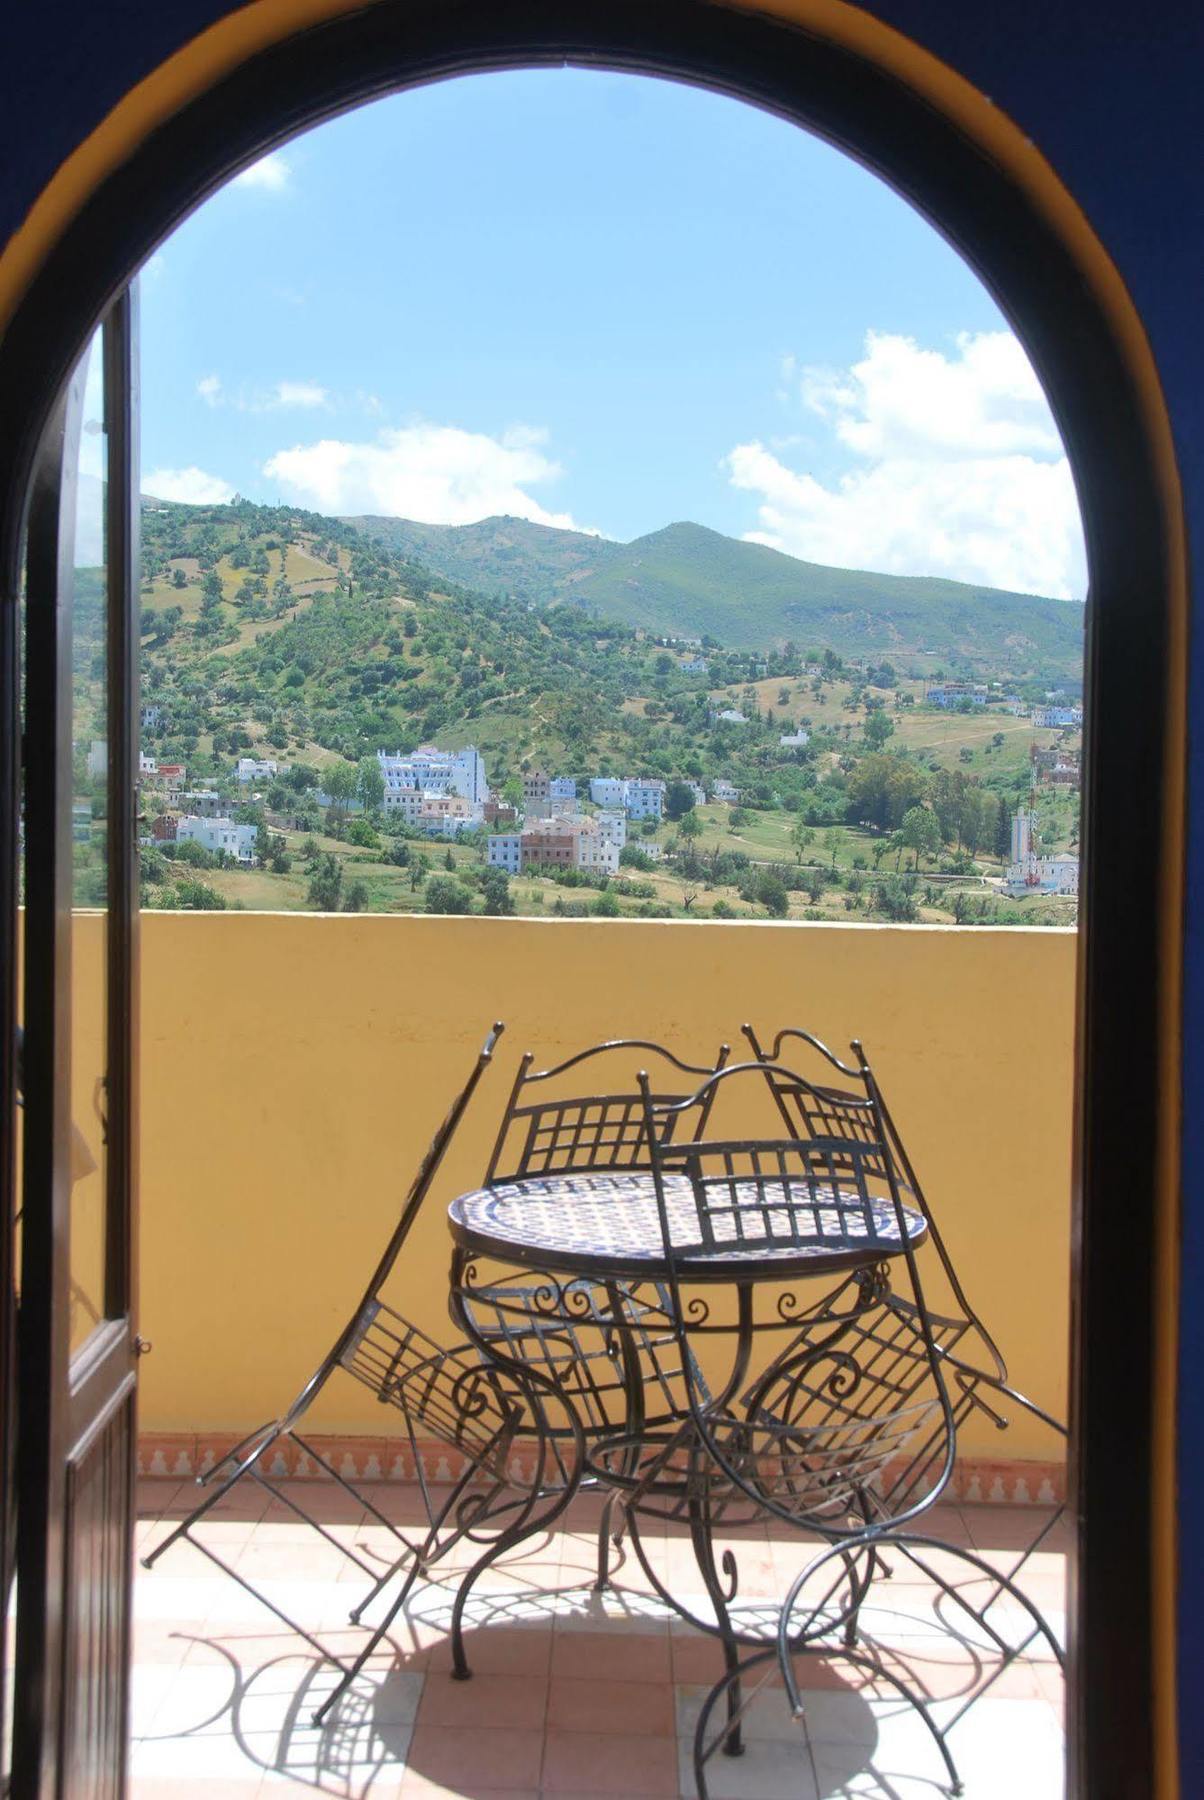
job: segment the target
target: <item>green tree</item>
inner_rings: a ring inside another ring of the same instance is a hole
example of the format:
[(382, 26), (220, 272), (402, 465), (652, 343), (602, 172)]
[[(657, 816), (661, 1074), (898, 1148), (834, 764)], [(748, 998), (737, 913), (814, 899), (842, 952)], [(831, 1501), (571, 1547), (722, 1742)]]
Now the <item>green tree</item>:
[(816, 835), (815, 831), (800, 815), (795, 821), (791, 831), (791, 838), (795, 847), (796, 861), (801, 862), (804, 852), (814, 840)]
[(703, 829), (702, 823), (693, 811), (684, 815), (681, 819), (679, 827), (679, 835), (688, 841), (696, 839), (702, 835)]
[(510, 891), (509, 877), (506, 871), (497, 867), (487, 867), (480, 873), (479, 886), (485, 901), (484, 911), (487, 915), (496, 916), (513, 914), (514, 904)]
[(875, 885), (872, 896), (872, 903), (875, 909), (884, 914), (891, 922), (914, 922), (917, 917), (917, 909), (909, 878), (902, 878), (897, 875), (889, 875)]
[(347, 913), (358, 913), (367, 909), (369, 900), (369, 891), (366, 884), (363, 880), (357, 880), (348, 887), (343, 903), (343, 911)]
[(695, 807), (695, 796), (689, 785), (681, 781), (671, 781), (666, 788), (664, 799), (664, 809), (666, 817), (671, 821), (681, 820)]
[(178, 882), (175, 889), (175, 904), (178, 908), (192, 910), (224, 910), (228, 907), (225, 897), (201, 881), (189, 877)]
[(789, 908), (789, 894), (782, 879), (771, 870), (765, 870), (758, 877), (755, 889), (755, 896), (757, 903), (764, 907), (771, 917), (782, 918), (787, 916)]
[(466, 914), (471, 911), (472, 899), (470, 892), (462, 882), (448, 876), (434, 875), (427, 881), (424, 893), (424, 909), (429, 914)]
[(314, 864), (307, 892), (307, 902), (318, 911), (332, 913), (340, 910), (343, 879), (343, 869), (340, 861), (332, 852), (320, 856)]
[(846, 794), (848, 815), (852, 821), (871, 824), (880, 830), (893, 829), (900, 825), (905, 812), (925, 797), (926, 777), (918, 767), (899, 756), (876, 753), (862, 757), (849, 777)]
[(323, 784), (331, 802), (329, 809), (330, 823), (336, 834), (341, 830), (350, 801), (355, 797), (358, 781), (358, 769), (345, 761), (333, 765), (324, 772)]
[(900, 835), (903, 846), (913, 852), (913, 868), (918, 868), (920, 856), (935, 857), (940, 848), (941, 840), (940, 828), (935, 813), (928, 807), (917, 805), (908, 809), (901, 822)]
[(358, 767), (356, 782), (356, 794), (366, 813), (373, 814), (379, 810), (384, 798), (385, 784), (379, 761), (375, 756), (362, 758)]
[(894, 734), (894, 723), (882, 708), (877, 708), (866, 717), (863, 729), (864, 742), (874, 750), (881, 750), (885, 743)]

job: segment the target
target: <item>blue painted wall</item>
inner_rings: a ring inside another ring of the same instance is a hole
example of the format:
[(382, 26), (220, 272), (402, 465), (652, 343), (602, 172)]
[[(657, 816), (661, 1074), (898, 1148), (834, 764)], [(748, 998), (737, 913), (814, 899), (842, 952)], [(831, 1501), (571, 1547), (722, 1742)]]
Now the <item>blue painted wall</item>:
[[(876, 0), (866, 9), (916, 39), (970, 79), (1012, 117), (1044, 152), (1083, 208), (1120, 270), (1146, 324), (1169, 401), (1193, 542), (1204, 542), (1204, 155), (1201, 145), (1201, 79), (1204, 72), (1204, 6), (1199, 1), (1009, 0), (1007, 7), (956, 0)], [(37, 6), (17, 0), (0, 23), (0, 242), (7, 239), (57, 165), (131, 86), (197, 32), (234, 8), (223, 0), (45, 0)], [(1204, 1110), (1191, 1103), (1204, 1089), (1204, 897), (1199, 878), (1204, 868), (1204, 637), (1196, 638), (1192, 670), (1191, 820), (1186, 995), (1183, 1278), (1180, 1503), (1184, 1521), (1204, 1521), (1204, 1310), (1191, 1299), (1204, 1289)], [(1204, 1537), (1188, 1528), (1182, 1535), (1180, 1668), (1183, 1792), (1204, 1793), (1204, 1574)]]

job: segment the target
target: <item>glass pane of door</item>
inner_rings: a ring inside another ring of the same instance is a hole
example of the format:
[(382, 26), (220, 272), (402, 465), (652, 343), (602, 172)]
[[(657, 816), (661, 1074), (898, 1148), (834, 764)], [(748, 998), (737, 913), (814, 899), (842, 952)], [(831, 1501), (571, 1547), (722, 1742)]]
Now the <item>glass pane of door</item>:
[(107, 929), (109, 904), (109, 645), (106, 523), (108, 444), (104, 407), (102, 331), (97, 332), (88, 350), (78, 471), (71, 648), (72, 670), (72, 850), (71, 1181), (69, 1339), (73, 1354), (106, 1315), (106, 1277)]

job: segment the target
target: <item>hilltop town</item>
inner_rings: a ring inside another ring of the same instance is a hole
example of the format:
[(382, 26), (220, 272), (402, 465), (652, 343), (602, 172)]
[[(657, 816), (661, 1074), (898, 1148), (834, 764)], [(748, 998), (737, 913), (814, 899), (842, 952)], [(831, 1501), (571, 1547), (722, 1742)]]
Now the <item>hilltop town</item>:
[[(1073, 924), (1077, 913), (1079, 763), (1082, 714), (1079, 684), (1036, 667), (991, 678), (983, 667), (923, 653), (857, 657), (788, 641), (755, 650), (613, 623), (579, 607), (462, 589), (336, 520), (238, 502), (228, 508), (147, 507), (144, 595), (142, 749), (144, 906), (519, 913), (557, 916), (826, 919)], [(106, 749), (99, 734), (77, 745), (77, 888), (84, 899)]]

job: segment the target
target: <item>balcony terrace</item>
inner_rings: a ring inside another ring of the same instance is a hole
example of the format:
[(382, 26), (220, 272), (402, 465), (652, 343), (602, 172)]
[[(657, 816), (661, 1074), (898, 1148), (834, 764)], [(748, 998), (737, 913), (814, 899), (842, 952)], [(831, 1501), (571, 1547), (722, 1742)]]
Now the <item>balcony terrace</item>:
[[(146, 914), (143, 923), (141, 1331), (154, 1347), (141, 1366), (142, 1553), (196, 1502), (191, 1478), (287, 1401), (332, 1341), (389, 1231), (416, 1162), (494, 1017), (509, 1024), (496, 1069), (485, 1078), (395, 1276), (400, 1302), (422, 1328), (448, 1340), (446, 1200), (480, 1181), (515, 1058), (527, 1046), (547, 1062), (606, 1036), (637, 1033), (700, 1055), (736, 1038), (740, 1023), (803, 1023), (834, 1044), (863, 1039), (970, 1297), (1000, 1343), (1014, 1383), (1055, 1415), (1065, 1415), (1075, 937), (1068, 932), (417, 918)], [(459, 1551), (415, 1592), (382, 1651), (323, 1730), (310, 1717), (335, 1677), (317, 1656), (185, 1543), (137, 1582), (133, 1796), (256, 1795), (287, 1784), (331, 1794), (689, 1794), (692, 1717), (718, 1669), (714, 1643), (669, 1617), (630, 1558), (605, 1597), (591, 1592), (598, 1498), (582, 1495), (555, 1530), (520, 1547), (484, 1577), (470, 1604), (470, 1683), (451, 1680), (447, 1633)], [(831, 1795), (934, 1796), (944, 1791), (940, 1757), (915, 1714), (840, 1659), (807, 1659), (809, 1750), (775, 1682), (753, 1703), (745, 1755), (709, 1765), (713, 1800)], [(1065, 1488), (1058, 1448), (1032, 1423), (1000, 1432), (982, 1418), (960, 1440), (956, 1478), (930, 1529), (1005, 1569)], [(243, 1484), (208, 1527), (226, 1558), (334, 1649), (362, 1640), (347, 1623), (350, 1566), (279, 1504)], [(1061, 1678), (1051, 1658), (1013, 1664), (953, 1737), (970, 1798), (1061, 1794)], [(865, 1615), (866, 1631), (948, 1715), (991, 1647), (954, 1636), (932, 1585), (902, 1566)], [(313, 1441), (399, 1521), (417, 1517), (412, 1464), (369, 1392), (334, 1382), (309, 1420)], [(742, 1599), (778, 1599), (810, 1548), (784, 1528), (742, 1533)], [(274, 1472), (304, 1488), (334, 1536), (382, 1557), (382, 1530), (293, 1453)], [(1054, 1533), (1025, 1570), (1024, 1587), (1061, 1633), (1066, 1537)], [(692, 1551), (668, 1524), (653, 1545), (659, 1568), (688, 1584)], [(438, 1450), (421, 1446), (428, 1479), (447, 1480)]]

